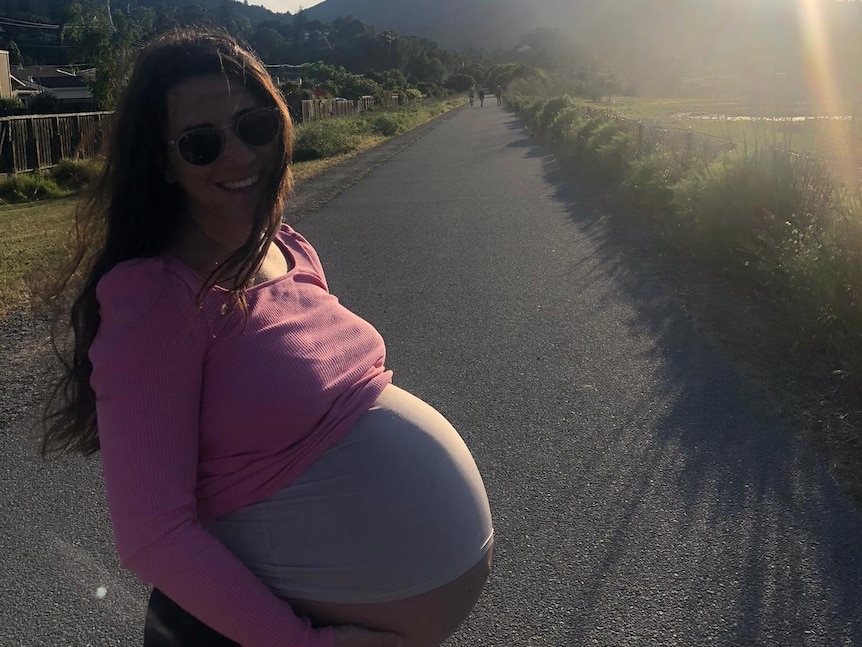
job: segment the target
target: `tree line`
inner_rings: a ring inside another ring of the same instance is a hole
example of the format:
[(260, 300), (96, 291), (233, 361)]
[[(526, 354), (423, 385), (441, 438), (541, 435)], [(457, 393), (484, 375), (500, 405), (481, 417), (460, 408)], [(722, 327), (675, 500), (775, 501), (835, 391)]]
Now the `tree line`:
[[(281, 79), (282, 90), (299, 98), (318, 96), (356, 98), (369, 95), (382, 100), (398, 93), (406, 96), (441, 95), (463, 92), (474, 86), (506, 83), (514, 77), (540, 73), (523, 65), (503, 64), (484, 52), (455, 53), (442, 49), (435, 41), (385, 30), (380, 31), (351, 17), (335, 19), (330, 25), (308, 19), (302, 11), (295, 15), (267, 13), (264, 20), (254, 23), (246, 13), (250, 7), (228, 0), (223, 0), (214, 11), (202, 5), (171, 6), (164, 3), (152, 7), (139, 4), (113, 5), (103, 0), (78, 0), (42, 15), (15, 10), (3, 14), (0, 2), (0, 21), (6, 21), (0, 40), (0, 48), (9, 49), (12, 65), (67, 65), (89, 71), (94, 99), (100, 109), (113, 109), (126, 79), (128, 64), (135, 51), (154, 34), (172, 28), (196, 25), (224, 28), (250, 45), (268, 65), (294, 66), (295, 71)], [(35, 0), (18, 0), (18, 7)], [(7, 7), (15, 0), (4, 0)]]

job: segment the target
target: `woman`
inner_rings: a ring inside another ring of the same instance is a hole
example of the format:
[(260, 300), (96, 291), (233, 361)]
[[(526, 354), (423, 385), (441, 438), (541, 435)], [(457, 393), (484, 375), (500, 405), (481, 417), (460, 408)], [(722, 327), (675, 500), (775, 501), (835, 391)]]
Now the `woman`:
[(90, 259), (71, 316), (75, 342), (69, 368), (57, 389), (64, 399), (48, 420), (42, 453), (101, 451), (107, 496), (120, 562), (210, 627), (244, 646), (431, 647), (452, 634), (474, 605), (489, 573), (493, 532), (486, 494), (471, 455), (453, 428), (430, 406), (392, 385), (380, 334), (329, 294), (319, 259), (308, 241), (280, 220), (291, 185), (289, 170), (293, 131), (285, 104), (260, 61), (223, 32), (182, 31), (158, 37), (140, 53), (116, 117), (103, 176), (78, 217), (101, 238), (78, 256)]

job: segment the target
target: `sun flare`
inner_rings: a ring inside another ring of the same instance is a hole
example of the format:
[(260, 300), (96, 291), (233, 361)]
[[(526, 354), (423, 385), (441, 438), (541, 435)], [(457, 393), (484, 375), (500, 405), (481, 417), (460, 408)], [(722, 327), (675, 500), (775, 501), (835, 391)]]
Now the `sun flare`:
[[(823, 4), (821, 0), (797, 0), (797, 22), (803, 47), (803, 67), (809, 94), (812, 99), (812, 107), (821, 110), (827, 115), (838, 116), (846, 113), (847, 106), (836, 77), (835, 59), (823, 11)], [(854, 184), (858, 176), (857, 166), (851, 142), (847, 141), (839, 148), (839, 159), (841, 178)], [(840, 124), (836, 121), (831, 123)]]

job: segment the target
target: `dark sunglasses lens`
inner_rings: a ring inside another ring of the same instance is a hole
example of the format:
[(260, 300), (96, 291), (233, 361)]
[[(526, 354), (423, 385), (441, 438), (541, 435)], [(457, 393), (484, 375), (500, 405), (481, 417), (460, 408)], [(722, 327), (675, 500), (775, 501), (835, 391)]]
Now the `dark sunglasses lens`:
[(186, 133), (180, 137), (177, 143), (178, 151), (185, 161), (194, 165), (204, 165), (209, 164), (216, 160), (221, 152), (222, 146), (221, 135), (216, 129), (203, 128)]
[(280, 129), (280, 122), (276, 111), (268, 108), (246, 112), (236, 120), (236, 131), (239, 136), (248, 146), (264, 146), (269, 144), (274, 140)]

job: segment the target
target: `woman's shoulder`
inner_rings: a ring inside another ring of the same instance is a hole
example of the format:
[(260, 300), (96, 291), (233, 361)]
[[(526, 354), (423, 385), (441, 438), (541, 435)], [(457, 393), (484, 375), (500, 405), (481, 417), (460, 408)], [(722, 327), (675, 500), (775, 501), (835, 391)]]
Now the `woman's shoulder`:
[[(309, 241), (302, 235), (290, 226), (286, 224), (282, 224), (277, 236), (278, 240), (288, 249), (294, 252), (294, 256), (305, 269), (310, 270), (319, 275), (323, 278), (323, 269), (320, 260), (316, 251)], [(304, 259), (305, 263), (301, 263)]]
[(184, 309), (195, 302), (195, 291), (170, 260), (160, 257), (127, 260), (118, 264), (101, 277), (96, 287), (96, 294), (104, 320), (106, 315), (131, 320), (150, 314), (155, 309)]
[(281, 242), (287, 245), (294, 246), (307, 247), (311, 248), (310, 242), (291, 226), (286, 223), (282, 223), (276, 236)]

